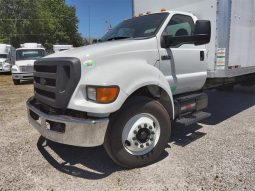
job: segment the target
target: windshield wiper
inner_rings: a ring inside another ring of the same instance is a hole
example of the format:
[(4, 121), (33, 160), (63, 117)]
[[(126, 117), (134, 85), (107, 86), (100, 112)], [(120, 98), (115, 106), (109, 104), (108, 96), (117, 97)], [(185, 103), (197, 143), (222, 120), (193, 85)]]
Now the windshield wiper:
[(122, 36), (124, 37), (118, 36), (120, 37), (116, 36), (118, 37), (113, 37), (106, 40), (107, 41), (117, 40), (130, 38), (132, 37), (126, 37)]

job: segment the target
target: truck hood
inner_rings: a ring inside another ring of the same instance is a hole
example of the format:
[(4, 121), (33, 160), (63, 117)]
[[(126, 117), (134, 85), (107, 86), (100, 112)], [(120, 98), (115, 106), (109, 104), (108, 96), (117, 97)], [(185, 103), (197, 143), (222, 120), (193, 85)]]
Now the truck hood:
[(82, 47), (76, 48), (62, 52), (60, 52), (50, 55), (44, 58), (69, 57), (75, 57), (80, 59), (82, 63), (88, 60), (96, 60), (100, 59), (101, 60), (105, 57), (109, 57), (113, 58), (115, 56), (120, 56), (125, 54), (126, 55), (131, 53), (133, 55), (138, 52), (143, 52), (154, 49), (157, 47), (157, 43), (156, 36), (155, 38), (147, 39), (128, 39), (105, 42), (100, 43), (86, 46)]
[(21, 61), (16, 61), (15, 64), (16, 65), (19, 67), (22, 66), (29, 66), (34, 65), (35, 60), (19, 60)]

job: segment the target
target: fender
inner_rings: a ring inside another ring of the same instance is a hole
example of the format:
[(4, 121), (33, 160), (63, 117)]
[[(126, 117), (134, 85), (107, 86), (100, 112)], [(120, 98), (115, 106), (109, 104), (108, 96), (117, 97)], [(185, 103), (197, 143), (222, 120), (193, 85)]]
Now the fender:
[[(129, 59), (125, 59), (117, 60), (111, 59), (111, 63), (107, 62), (106, 59), (103, 64), (101, 64), (95, 67), (91, 68), (82, 69), (82, 77), (69, 103), (68, 108), (82, 111), (86, 111), (90, 113), (105, 114), (114, 112), (119, 110), (129, 96), (137, 90), (142, 87), (150, 85), (154, 85), (158, 86), (167, 92), (168, 96), (171, 101), (171, 105), (174, 107), (173, 98), (171, 90), (169, 85), (165, 77), (159, 69), (149, 64), (145, 60)], [(86, 100), (86, 85), (105, 86), (109, 86), (116, 85), (120, 87), (120, 92), (118, 97), (113, 103), (107, 104), (99, 104), (92, 102)], [(101, 63), (104, 61), (102, 60), (96, 60)], [(174, 108), (172, 108), (173, 112)]]

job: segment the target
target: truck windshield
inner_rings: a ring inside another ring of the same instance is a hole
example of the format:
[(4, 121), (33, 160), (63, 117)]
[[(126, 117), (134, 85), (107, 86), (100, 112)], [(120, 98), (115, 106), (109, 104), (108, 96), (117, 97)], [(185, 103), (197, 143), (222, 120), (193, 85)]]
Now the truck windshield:
[(16, 59), (17, 61), (22, 60), (36, 60), (45, 56), (45, 50), (43, 49), (27, 49), (23, 50), (17, 50), (16, 53)]
[(0, 54), (0, 58), (7, 58), (7, 54)]
[(123, 39), (130, 38), (148, 38), (154, 36), (155, 36), (156, 33), (169, 14), (169, 13), (164, 12), (166, 13), (160, 13), (143, 16), (138, 17), (127, 20), (126, 20), (122, 22), (111, 30), (104, 36), (102, 37), (101, 41), (106, 41)]

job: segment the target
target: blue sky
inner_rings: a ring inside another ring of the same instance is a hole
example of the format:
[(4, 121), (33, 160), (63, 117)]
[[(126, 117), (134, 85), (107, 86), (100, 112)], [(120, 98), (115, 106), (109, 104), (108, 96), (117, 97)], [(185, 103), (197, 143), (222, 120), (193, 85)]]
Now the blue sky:
[(90, 32), (91, 30), (91, 37), (101, 37), (106, 33), (108, 25), (106, 22), (107, 21), (111, 23), (114, 26), (123, 20), (132, 17), (132, 0), (66, 0), (66, 4), (74, 6), (76, 7), (76, 13), (79, 20), (79, 31), (84, 37), (88, 37), (89, 35), (89, 15), (88, 11), (90, 6), (91, 27)]

